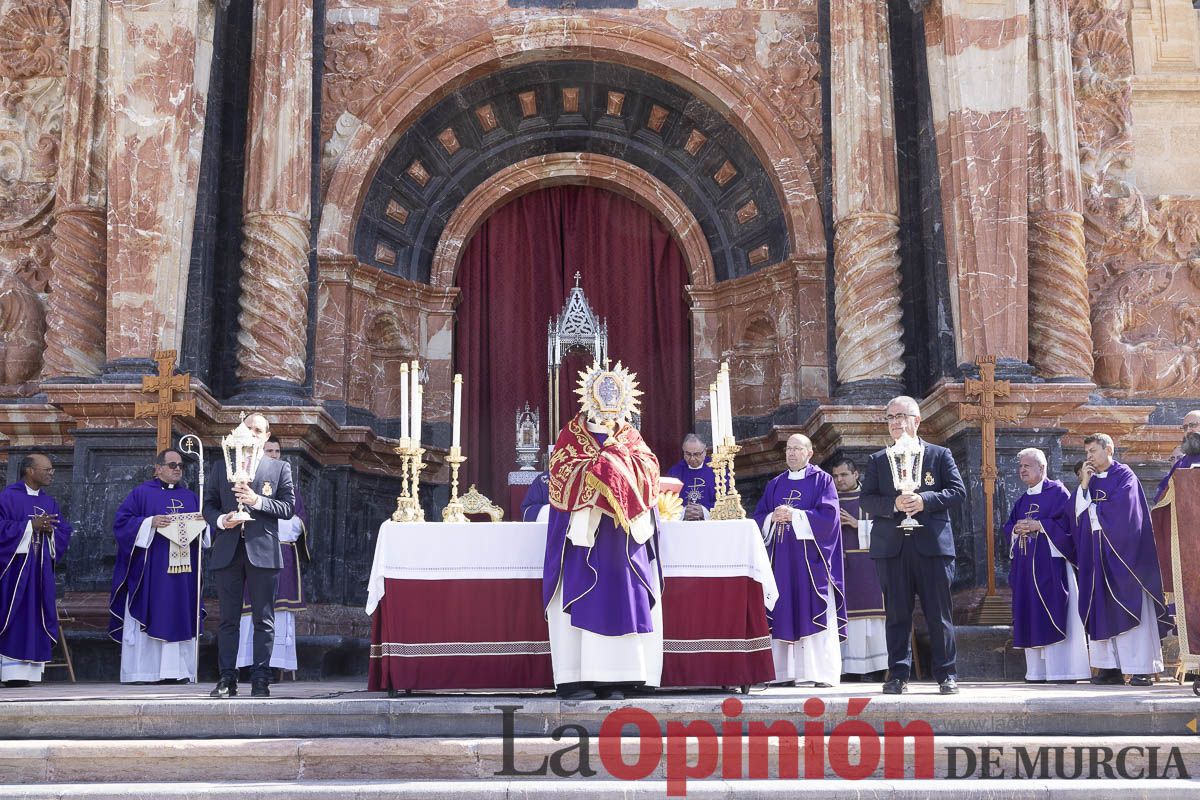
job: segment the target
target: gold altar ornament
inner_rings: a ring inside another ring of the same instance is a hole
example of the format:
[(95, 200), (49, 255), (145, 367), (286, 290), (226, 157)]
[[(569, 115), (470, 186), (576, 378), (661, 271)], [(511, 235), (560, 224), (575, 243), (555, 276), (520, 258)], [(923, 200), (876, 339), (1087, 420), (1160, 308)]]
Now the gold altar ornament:
[(636, 374), (624, 369), (620, 361), (612, 368), (595, 361), (590, 369), (579, 372), (579, 388), (575, 390), (580, 396), (582, 409), (589, 422), (614, 430), (623, 424), (628, 423), (639, 410), (639, 397), (643, 393), (637, 389)]

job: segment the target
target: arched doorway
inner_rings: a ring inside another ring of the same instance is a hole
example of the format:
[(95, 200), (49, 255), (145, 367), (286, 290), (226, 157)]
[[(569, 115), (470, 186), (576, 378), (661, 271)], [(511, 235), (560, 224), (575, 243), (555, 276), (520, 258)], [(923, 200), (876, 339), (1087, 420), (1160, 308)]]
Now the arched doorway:
[[(643, 395), (643, 434), (654, 452), (668, 465), (676, 459), (680, 439), (692, 425), (690, 320), (684, 286), (688, 283), (688, 266), (674, 238), (650, 211), (631, 200), (595, 186), (550, 186), (524, 195), (495, 211), (465, 246), (455, 281), (461, 292), (455, 332), (455, 370), (471, 377), (463, 400), (470, 410), (465, 420), (466, 479), (497, 500), (507, 497), (506, 474), (515, 467), (515, 412), (527, 402), (546, 411), (546, 331), (548, 319), (559, 311), (578, 271), (595, 311), (609, 321), (609, 355), (637, 372)], [(564, 415), (578, 407), (573, 395), (562, 398)], [(563, 379), (573, 389), (575, 372), (569, 369)], [(543, 428), (543, 442), (558, 435)]]

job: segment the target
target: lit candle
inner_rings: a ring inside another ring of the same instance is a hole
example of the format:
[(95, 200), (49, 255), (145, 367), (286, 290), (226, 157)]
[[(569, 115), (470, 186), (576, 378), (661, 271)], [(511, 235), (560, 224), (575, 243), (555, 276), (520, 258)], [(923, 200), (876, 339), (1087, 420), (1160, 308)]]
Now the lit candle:
[(410, 434), (409, 385), (409, 364), (406, 362), (401, 364), (400, 388), (401, 392), (400, 403), (401, 431), (401, 441), (407, 440)]
[(720, 418), (719, 401), (717, 387), (715, 382), (709, 386), (711, 437), (713, 446), (719, 445), (720, 425)]
[(452, 439), (451, 448), (460, 448), (461, 414), (462, 390), (462, 374), (456, 374), (454, 378), (453, 417)]
[(419, 378), (419, 362), (415, 359), (410, 362), (410, 378), (411, 382), (410, 391), (411, 402), (410, 413), (410, 436), (414, 439), (416, 443), (419, 443), (421, 435), (420, 424), (420, 408), (418, 404)]

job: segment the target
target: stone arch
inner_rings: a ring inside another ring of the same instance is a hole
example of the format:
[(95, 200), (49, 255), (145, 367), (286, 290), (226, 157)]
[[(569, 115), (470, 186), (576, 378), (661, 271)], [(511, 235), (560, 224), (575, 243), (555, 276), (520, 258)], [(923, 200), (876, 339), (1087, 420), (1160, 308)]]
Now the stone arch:
[(377, 98), (346, 138), (346, 147), (334, 169), (324, 201), (317, 249), (322, 257), (351, 255), (355, 226), (374, 175), (393, 144), (424, 110), (467, 82), (513, 66), (538, 60), (553, 61), (576, 59), (625, 64), (660, 75), (700, 97), (729, 120), (738, 129), (770, 173), (775, 194), (785, 209), (791, 257), (815, 261), (824, 260), (824, 235), (816, 187), (808, 172), (802, 148), (778, 122), (779, 112), (762, 99), (756, 86), (703, 51), (653, 29), (631, 27), (630, 22), (593, 18), (582, 25), (577, 18), (553, 18), (531, 28), (521, 24), (503, 24), (435, 53), (428, 60), (409, 64), (392, 79), (392, 89)]
[(693, 285), (706, 288), (714, 283), (712, 259), (708, 244), (695, 217), (681, 199), (659, 180), (634, 165), (612, 157), (587, 153), (560, 153), (522, 161), (496, 173), (463, 200), (446, 225), (434, 256), (430, 282), (435, 287), (453, 287), (462, 252), (472, 236), (488, 217), (501, 206), (525, 194), (547, 187), (561, 185), (583, 185), (603, 188), (633, 200), (651, 212), (671, 233), (683, 253)]

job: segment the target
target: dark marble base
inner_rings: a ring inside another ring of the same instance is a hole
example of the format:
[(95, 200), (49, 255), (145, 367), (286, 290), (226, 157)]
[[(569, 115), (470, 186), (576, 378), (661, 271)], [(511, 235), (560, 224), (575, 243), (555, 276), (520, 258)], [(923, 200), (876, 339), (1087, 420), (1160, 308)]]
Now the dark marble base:
[(303, 386), (289, 381), (273, 379), (239, 381), (235, 395), (227, 401), (227, 405), (240, 406), (300, 406), (313, 404), (311, 392)]
[(128, 358), (109, 361), (104, 366), (100, 382), (107, 383), (141, 383), (141, 378), (150, 375), (156, 375), (158, 371), (158, 365), (154, 360), (147, 358)]
[(904, 393), (904, 386), (902, 381), (887, 379), (857, 381), (839, 385), (834, 392), (834, 402), (838, 403), (856, 405), (884, 405), (893, 398)]

